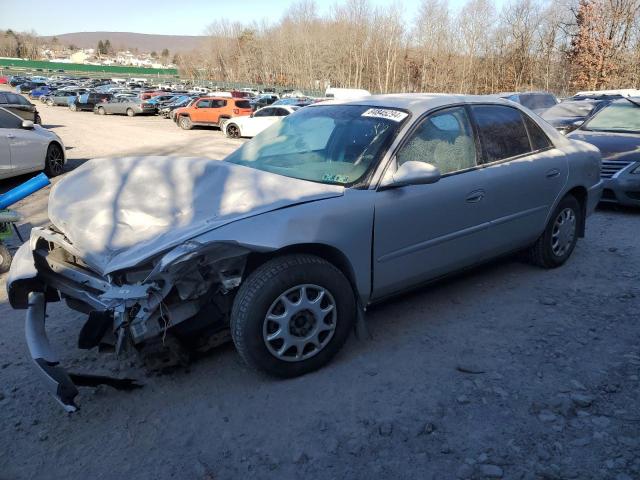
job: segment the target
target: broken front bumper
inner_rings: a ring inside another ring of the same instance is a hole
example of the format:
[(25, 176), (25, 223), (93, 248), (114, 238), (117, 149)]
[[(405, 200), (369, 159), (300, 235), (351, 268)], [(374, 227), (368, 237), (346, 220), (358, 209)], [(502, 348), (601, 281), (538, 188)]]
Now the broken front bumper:
[(50, 345), (45, 329), (46, 307), (45, 294), (38, 292), (29, 293), (25, 329), (26, 342), (31, 356), (40, 374), (47, 389), (68, 413), (78, 410), (74, 400), (79, 392), (71, 379), (65, 370), (59, 366), (59, 362)]

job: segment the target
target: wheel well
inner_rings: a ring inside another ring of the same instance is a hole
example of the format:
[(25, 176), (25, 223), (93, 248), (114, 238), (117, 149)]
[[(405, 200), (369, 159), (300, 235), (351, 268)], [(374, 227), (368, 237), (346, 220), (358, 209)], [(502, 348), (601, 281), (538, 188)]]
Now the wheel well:
[(55, 144), (56, 145), (60, 148), (64, 157), (64, 149), (62, 145), (57, 141), (54, 140), (50, 142), (47, 148), (51, 147), (50, 146)]
[(310, 244), (300, 244), (288, 246), (281, 249), (270, 252), (254, 252), (249, 255), (245, 270), (245, 277), (261, 265), (274, 258), (280, 256), (301, 253), (315, 255), (325, 260), (333, 265), (340, 270), (351, 284), (355, 292), (357, 292), (355, 273), (351, 264), (345, 255), (338, 249), (329, 245), (308, 243)]
[(587, 204), (588, 196), (587, 189), (581, 186), (577, 186), (568, 191), (566, 195), (571, 195), (577, 200), (580, 205), (581, 209), (581, 217), (579, 226), (578, 233), (580, 237), (584, 237), (585, 233), (586, 215)]

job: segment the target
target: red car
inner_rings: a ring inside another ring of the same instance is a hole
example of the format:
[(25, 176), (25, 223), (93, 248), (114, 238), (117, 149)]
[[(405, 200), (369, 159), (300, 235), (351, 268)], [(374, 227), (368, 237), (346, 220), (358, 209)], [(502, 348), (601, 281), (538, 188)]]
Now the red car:
[(9, 82), (9, 77), (5, 76), (0, 76), (0, 84), (8, 84)]

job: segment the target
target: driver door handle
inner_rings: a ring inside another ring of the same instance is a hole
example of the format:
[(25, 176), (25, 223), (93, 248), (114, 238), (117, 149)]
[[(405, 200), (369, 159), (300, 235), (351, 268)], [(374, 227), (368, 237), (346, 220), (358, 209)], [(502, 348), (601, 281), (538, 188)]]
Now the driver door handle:
[(548, 170), (546, 173), (546, 178), (554, 178), (560, 175), (560, 170), (555, 168), (554, 169)]
[(485, 195), (485, 191), (481, 189), (470, 192), (466, 198), (466, 202), (471, 203), (477, 203), (483, 200)]

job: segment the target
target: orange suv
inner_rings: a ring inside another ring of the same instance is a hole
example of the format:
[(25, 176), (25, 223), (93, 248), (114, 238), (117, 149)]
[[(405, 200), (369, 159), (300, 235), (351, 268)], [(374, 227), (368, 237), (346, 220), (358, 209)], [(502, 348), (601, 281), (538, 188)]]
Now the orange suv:
[(194, 101), (188, 106), (177, 109), (175, 113), (174, 120), (181, 128), (188, 130), (195, 126), (214, 126), (221, 127), (224, 122), (233, 117), (250, 115), (252, 111), (250, 103), (248, 100), (236, 98), (210, 97), (203, 97)]

